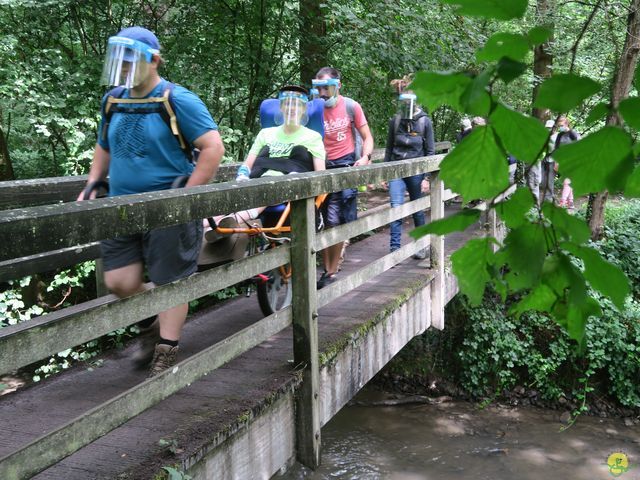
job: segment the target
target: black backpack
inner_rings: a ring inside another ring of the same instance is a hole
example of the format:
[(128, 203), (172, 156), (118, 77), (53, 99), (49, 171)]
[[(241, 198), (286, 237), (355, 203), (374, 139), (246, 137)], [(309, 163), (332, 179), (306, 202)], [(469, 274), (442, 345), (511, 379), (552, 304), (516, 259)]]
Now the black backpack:
[[(415, 132), (421, 136), (423, 140), (423, 150), (425, 145), (424, 146), (426, 128), (426, 124), (428, 117), (425, 115), (421, 115), (415, 123)], [(399, 132), (399, 128), (401, 120), (400, 114), (396, 114), (394, 117), (394, 136), (397, 136)]]

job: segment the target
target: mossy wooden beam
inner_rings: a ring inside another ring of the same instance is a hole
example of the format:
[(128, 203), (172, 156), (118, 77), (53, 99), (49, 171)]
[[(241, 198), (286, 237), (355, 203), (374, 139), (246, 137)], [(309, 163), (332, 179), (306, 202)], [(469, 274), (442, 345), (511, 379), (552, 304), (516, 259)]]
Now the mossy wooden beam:
[[(10, 209), (69, 202), (75, 201), (82, 190), (86, 186), (88, 175), (79, 175), (77, 176), (51, 177), (47, 178), (0, 182), (0, 210)], [(235, 179), (237, 169), (239, 164), (226, 164), (220, 166), (217, 174), (212, 183), (226, 182)]]
[(292, 304), (293, 330), (294, 364), (302, 366), (303, 382), (296, 399), (296, 431), (297, 459), (309, 468), (316, 469), (320, 462), (319, 370), (318, 351), (318, 320), (316, 293), (316, 256), (313, 248), (315, 233), (315, 213), (314, 198), (292, 202), (291, 217), (292, 236), (291, 247), (292, 283), (294, 300)]
[(386, 225), (393, 221), (403, 218), (416, 212), (424, 210), (430, 207), (430, 198), (426, 196), (417, 200), (406, 203), (403, 205), (395, 208), (391, 208), (387, 205), (380, 206), (375, 213), (371, 213), (355, 221), (332, 228), (325, 231), (317, 236), (316, 241), (315, 250), (319, 251), (329, 246), (354, 237), (361, 234)]
[(0, 479), (5, 480), (20, 480), (29, 478), (107, 433), (212, 371), (268, 339), (291, 324), (291, 310), (287, 308), (267, 317), (181, 362), (174, 367), (134, 387), (85, 413), (60, 428), (37, 439), (21, 449), (5, 457), (0, 459)]
[(434, 156), (347, 169), (333, 169), (329, 171), (288, 175), (283, 177), (256, 179), (248, 182), (198, 186), (186, 189), (169, 190), (70, 203), (4, 211), (0, 212), (0, 261), (68, 247), (156, 228), (260, 206), (269, 205), (316, 196), (322, 193), (336, 191), (366, 183), (377, 183), (392, 178), (405, 177), (436, 170), (443, 156)]
[(429, 245), (430, 236), (425, 236), (414, 242), (408, 244), (393, 252), (382, 257), (342, 279), (318, 291), (318, 308), (321, 308), (335, 300), (343, 295), (367, 282), (378, 275), (388, 270), (407, 258)]
[[(430, 251), (431, 265), (436, 273), (431, 289), (431, 325), (441, 330), (444, 328), (444, 324), (445, 266), (444, 236), (432, 235), (430, 239)], [(444, 184), (439, 175), (430, 179), (430, 193), (431, 197), (430, 222), (434, 222), (444, 218)]]
[(137, 295), (120, 300), (96, 301), (95, 308), (87, 309), (72, 307), (19, 324), (0, 329), (0, 373), (6, 373), (51, 355), (101, 336), (173, 307), (235, 284), (262, 272), (271, 270), (289, 262), (289, 246), (282, 246), (263, 253), (212, 269), (166, 285), (156, 287)]
[(86, 261), (98, 258), (101, 254), (99, 244), (95, 241), (94, 243), (70, 247), (50, 252), (39, 253), (34, 255), (0, 262), (0, 282), (17, 279), (36, 273), (67, 267)]

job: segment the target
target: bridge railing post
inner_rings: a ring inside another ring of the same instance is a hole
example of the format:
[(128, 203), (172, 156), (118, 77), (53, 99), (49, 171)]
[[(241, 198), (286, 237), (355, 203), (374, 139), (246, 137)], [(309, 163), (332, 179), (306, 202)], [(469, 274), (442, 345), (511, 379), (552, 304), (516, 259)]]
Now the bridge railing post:
[(294, 364), (303, 367), (303, 382), (296, 400), (296, 425), (297, 459), (306, 466), (312, 469), (318, 468), (320, 461), (320, 442), (319, 375), (316, 275), (316, 253), (314, 249), (315, 239), (315, 207), (313, 197), (292, 202), (291, 213), (291, 263), (293, 296), (292, 309)]
[[(444, 303), (445, 273), (444, 269), (445, 263), (444, 236), (436, 235), (431, 235), (430, 244), (430, 249), (431, 267), (435, 272), (435, 277), (431, 284), (431, 325), (439, 329), (444, 329)], [(444, 218), (444, 184), (438, 174), (431, 177), (430, 184), (430, 194), (431, 198), (430, 217), (431, 222)]]

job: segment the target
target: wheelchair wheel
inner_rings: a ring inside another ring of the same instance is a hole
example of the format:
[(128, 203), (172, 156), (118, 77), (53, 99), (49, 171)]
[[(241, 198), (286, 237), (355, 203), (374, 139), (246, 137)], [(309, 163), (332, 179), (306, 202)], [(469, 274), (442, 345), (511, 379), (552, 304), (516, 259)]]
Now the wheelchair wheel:
[(266, 281), (262, 281), (257, 284), (257, 294), (260, 307), (264, 315), (268, 316), (290, 305), (292, 300), (291, 269), (289, 265), (285, 265), (268, 272)]

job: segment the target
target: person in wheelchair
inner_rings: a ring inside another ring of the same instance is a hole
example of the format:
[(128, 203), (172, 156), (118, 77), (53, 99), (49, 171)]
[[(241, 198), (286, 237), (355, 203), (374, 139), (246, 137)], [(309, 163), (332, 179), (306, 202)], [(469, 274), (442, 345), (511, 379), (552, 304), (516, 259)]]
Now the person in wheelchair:
[[(308, 120), (307, 106), (308, 102), (308, 91), (302, 86), (288, 85), (281, 88), (278, 95), (279, 109), (275, 116), (276, 127), (263, 128), (258, 134), (245, 161), (238, 169), (236, 181), (247, 181), (253, 178), (325, 170), (325, 151), (322, 136), (317, 132), (305, 126)], [(229, 215), (214, 217), (216, 225), (225, 228), (235, 228), (243, 224), (249, 226), (267, 207), (265, 206), (242, 211)], [(222, 237), (205, 219), (205, 240), (210, 243), (215, 242)]]

